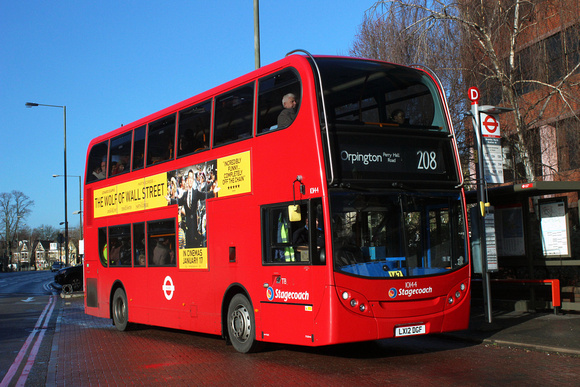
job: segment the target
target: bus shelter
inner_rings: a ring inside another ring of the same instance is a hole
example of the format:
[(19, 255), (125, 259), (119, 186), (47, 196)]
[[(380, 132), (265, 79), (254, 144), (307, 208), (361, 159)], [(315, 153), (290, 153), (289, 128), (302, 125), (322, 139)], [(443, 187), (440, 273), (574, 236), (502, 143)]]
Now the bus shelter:
[[(513, 184), (487, 188), (487, 201), (490, 205), (489, 210), (493, 215), (495, 228), (495, 244), (497, 259), (497, 269), (491, 273), (492, 280), (521, 280), (521, 288), (525, 287), (524, 294), (530, 289), (532, 304), (537, 307), (536, 294), (540, 300), (543, 293), (549, 298), (549, 289), (538, 290), (523, 280), (536, 280), (559, 279), (561, 288), (562, 310), (580, 310), (580, 230), (579, 205), (580, 181), (540, 181), (536, 182)], [(519, 294), (515, 287), (516, 281), (509, 284), (492, 283), (492, 297), (501, 299)], [(466, 196), (468, 204), (477, 204), (477, 191), (467, 191)]]

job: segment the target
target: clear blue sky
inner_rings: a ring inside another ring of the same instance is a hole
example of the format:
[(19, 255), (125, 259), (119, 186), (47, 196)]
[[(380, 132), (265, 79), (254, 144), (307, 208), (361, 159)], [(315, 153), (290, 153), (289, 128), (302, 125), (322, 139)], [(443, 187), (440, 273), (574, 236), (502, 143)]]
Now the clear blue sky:
[[(25, 102), (67, 106), (67, 153), (68, 175), (83, 175), (88, 142), (95, 137), (246, 73), (254, 70), (254, 41), (253, 0), (203, 1), (199, 0), (151, 1), (25, 0), (21, 1), (1, 1), (0, 7), (0, 122), (2, 135), (0, 141), (0, 192), (21, 191), (35, 201), (33, 212), (25, 223), (32, 228), (45, 224), (57, 227), (64, 219), (64, 178), (53, 178), (52, 174), (63, 174), (63, 109), (46, 107), (25, 108)], [(367, 9), (373, 4), (373, 0), (298, 0), (290, 2), (262, 0), (260, 4), (261, 65), (276, 61), (293, 49), (305, 49), (314, 54), (346, 55)], [(78, 226), (78, 216), (71, 214), (79, 208), (78, 177), (68, 180), (68, 214), (70, 227)]]

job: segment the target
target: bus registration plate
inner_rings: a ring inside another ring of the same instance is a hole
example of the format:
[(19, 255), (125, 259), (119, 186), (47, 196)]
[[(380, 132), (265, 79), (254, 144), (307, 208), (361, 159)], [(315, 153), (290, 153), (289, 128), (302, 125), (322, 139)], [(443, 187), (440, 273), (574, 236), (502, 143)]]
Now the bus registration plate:
[(396, 327), (395, 330), (395, 337), (400, 337), (404, 336), (417, 335), (426, 334), (426, 325), (414, 325), (416, 326)]

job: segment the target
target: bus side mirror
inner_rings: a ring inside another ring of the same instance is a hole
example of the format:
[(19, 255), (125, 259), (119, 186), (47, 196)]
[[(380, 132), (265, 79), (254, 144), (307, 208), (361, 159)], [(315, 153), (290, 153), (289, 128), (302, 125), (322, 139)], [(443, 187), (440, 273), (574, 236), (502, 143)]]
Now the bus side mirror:
[(288, 210), (289, 218), (290, 222), (296, 222), (301, 221), (301, 217), (300, 206), (298, 205), (290, 205), (288, 206)]

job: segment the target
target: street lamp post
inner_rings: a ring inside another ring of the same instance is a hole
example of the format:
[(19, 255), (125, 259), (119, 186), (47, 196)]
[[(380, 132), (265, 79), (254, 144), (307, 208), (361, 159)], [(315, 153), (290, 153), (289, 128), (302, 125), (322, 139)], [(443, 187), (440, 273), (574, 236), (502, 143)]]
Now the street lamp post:
[[(64, 134), (64, 176), (67, 176), (67, 166), (66, 133), (66, 106), (56, 105), (41, 104), (37, 103), (28, 102), (24, 105), (28, 108), (40, 106), (60, 108), (63, 108)], [(68, 267), (68, 233), (67, 200), (67, 180), (65, 177), (64, 182), (64, 198), (65, 230), (65, 263)]]
[(60, 177), (78, 177), (79, 183), (79, 211), (76, 211), (72, 213), (75, 214), (79, 214), (80, 216), (80, 238), (82, 241), (83, 237), (83, 230), (82, 209), (82, 176), (76, 175), (66, 175), (53, 174), (52, 176), (53, 178)]

